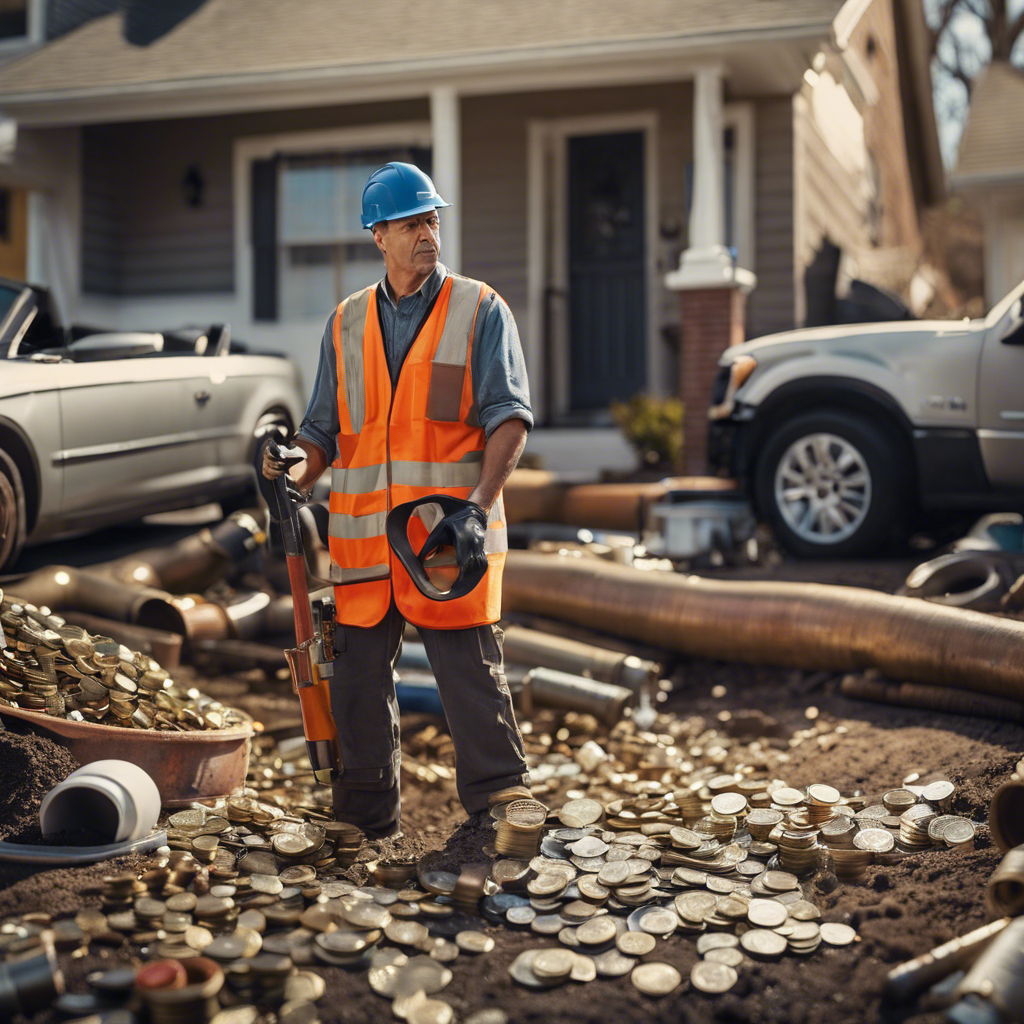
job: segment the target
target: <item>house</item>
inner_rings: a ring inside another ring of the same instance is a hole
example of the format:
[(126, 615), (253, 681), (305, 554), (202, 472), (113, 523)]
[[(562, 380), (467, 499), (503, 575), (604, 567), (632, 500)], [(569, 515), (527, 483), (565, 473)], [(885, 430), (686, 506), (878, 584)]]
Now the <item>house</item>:
[(442, 259), (453, 269), (487, 280), (510, 303), (523, 337), (538, 424), (529, 444), (553, 469), (578, 474), (631, 465), (633, 458), (608, 417), (608, 402), (643, 390), (686, 398), (689, 462), (699, 469), (710, 389), (718, 355), (729, 342), (791, 327), (803, 319), (802, 271), (825, 236), (849, 250), (918, 245), (917, 214), (942, 188), (920, 0), (441, 0), (431, 5), (390, 0), (51, 0), (46, 10), (62, 17), (58, 35), (0, 68), (0, 111), (19, 125), (15, 159), (0, 171), (0, 185), (28, 194), (26, 273), (52, 287), (65, 316), (119, 327), (231, 321), (236, 337), (292, 353), (310, 382), (325, 316), (341, 297), (381, 276), (379, 256), (358, 222), (360, 189), (371, 169), (390, 159), (411, 159), (430, 168), (441, 194), (455, 205), (443, 212)]
[(1024, 72), (1007, 63), (996, 62), (985, 69), (974, 83), (967, 120), (961, 140), (956, 164), (950, 178), (951, 187), (971, 200), (981, 211), (984, 236), (986, 301), (991, 306), (1024, 279), (1024, 119), (1020, 116), (1024, 105)]

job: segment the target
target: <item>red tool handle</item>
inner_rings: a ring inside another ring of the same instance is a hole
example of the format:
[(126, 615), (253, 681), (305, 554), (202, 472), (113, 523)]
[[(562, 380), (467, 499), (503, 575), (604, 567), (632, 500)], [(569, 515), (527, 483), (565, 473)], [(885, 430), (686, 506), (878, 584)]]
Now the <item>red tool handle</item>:
[[(299, 700), (304, 734), (308, 742), (334, 741), (336, 731), (326, 685), (299, 687), (297, 693)], [(312, 640), (314, 633), (306, 577), (305, 561), (303, 555), (287, 556), (287, 566), (293, 601), (296, 641), (297, 646)]]

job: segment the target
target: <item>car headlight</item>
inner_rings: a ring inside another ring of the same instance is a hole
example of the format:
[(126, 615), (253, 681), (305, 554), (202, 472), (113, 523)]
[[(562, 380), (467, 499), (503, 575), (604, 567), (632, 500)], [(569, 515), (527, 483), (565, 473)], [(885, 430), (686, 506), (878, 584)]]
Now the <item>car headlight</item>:
[(738, 391), (749, 378), (757, 367), (757, 360), (751, 355), (740, 355), (730, 364), (728, 382), (724, 396), (720, 402), (712, 405), (709, 411), (709, 419), (714, 420), (726, 419), (733, 414), (735, 403), (735, 396)]

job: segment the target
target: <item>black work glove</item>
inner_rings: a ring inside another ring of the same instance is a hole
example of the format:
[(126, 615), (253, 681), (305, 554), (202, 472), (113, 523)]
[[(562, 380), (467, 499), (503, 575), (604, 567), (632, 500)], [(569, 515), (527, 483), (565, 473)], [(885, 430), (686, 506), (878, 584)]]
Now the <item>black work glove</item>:
[(430, 533), (419, 554), (421, 561), (438, 548), (446, 544), (453, 545), (457, 565), (461, 572), (484, 571), (488, 565), (485, 550), (485, 541), (487, 526), (487, 512), (479, 505), (468, 503), (466, 507), (452, 513), (441, 520)]

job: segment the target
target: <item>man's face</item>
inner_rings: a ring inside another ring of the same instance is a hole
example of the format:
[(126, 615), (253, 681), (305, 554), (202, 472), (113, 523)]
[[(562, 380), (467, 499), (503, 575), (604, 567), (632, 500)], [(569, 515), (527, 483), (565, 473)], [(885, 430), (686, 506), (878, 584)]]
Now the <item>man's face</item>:
[(432, 273), (437, 264), (440, 252), (439, 219), (435, 211), (387, 222), (386, 227), (374, 229), (374, 239), (385, 258), (386, 267), (389, 271), (393, 269), (403, 274), (412, 274), (425, 277)]

